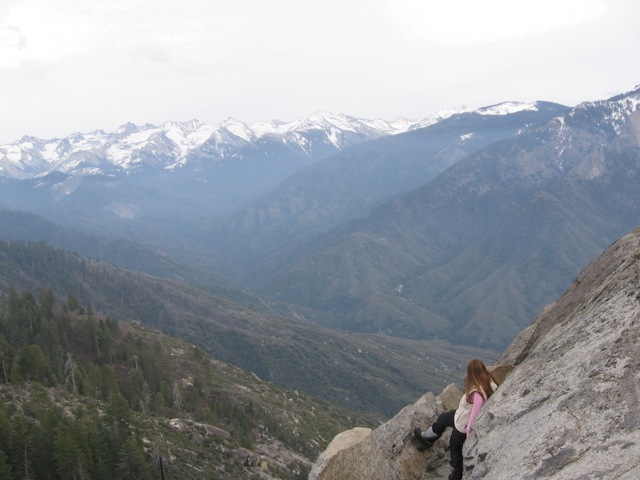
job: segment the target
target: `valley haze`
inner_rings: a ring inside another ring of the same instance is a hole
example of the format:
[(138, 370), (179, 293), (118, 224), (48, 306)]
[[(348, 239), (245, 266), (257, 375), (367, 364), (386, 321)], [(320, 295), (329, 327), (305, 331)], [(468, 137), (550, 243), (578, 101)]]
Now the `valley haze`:
[[(176, 282), (188, 291), (160, 297), (152, 291), (177, 287), (145, 286), (145, 302), (128, 304), (114, 292), (101, 292), (90, 282), (72, 283), (101, 311), (150, 324), (197, 342), (212, 355), (291, 388), (310, 388), (304, 371), (282, 373), (282, 365), (298, 363), (309, 347), (307, 330), (365, 335), (388, 348), (430, 351), (451, 349), (446, 375), (456, 375), (472, 349), (492, 359), (526, 326), (541, 308), (557, 299), (584, 266), (610, 243), (640, 223), (638, 176), (638, 109), (640, 88), (621, 94), (571, 107), (549, 102), (506, 102), (477, 109), (453, 109), (416, 122), (371, 120), (323, 111), (293, 122), (245, 123), (232, 119), (213, 126), (197, 121), (123, 126), (112, 132), (98, 131), (55, 139), (24, 138), (0, 148), (0, 203), (3, 238), (39, 241), (123, 268)], [(344, 406), (389, 414), (398, 404), (390, 400), (403, 387), (378, 385), (383, 404), (373, 406), (351, 391), (309, 393), (338, 397)], [(219, 328), (217, 308), (229, 301), (235, 306)], [(404, 394), (422, 388), (411, 381)], [(41, 278), (24, 285), (46, 287)], [(269, 334), (280, 339), (267, 349)], [(412, 359), (402, 375), (416, 370)], [(262, 326), (258, 318), (267, 313), (270, 321)]]

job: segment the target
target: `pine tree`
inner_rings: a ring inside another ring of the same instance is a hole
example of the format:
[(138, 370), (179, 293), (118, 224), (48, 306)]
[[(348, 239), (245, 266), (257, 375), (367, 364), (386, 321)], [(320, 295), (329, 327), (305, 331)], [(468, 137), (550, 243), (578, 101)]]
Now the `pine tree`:
[(118, 478), (122, 480), (151, 480), (152, 476), (145, 458), (144, 451), (139, 442), (131, 435), (123, 445), (120, 451), (120, 461), (118, 465), (117, 472)]
[(81, 327), (81, 332), (80, 339), (83, 345), (88, 351), (90, 357), (94, 357), (94, 352), (97, 357), (98, 350), (97, 345), (98, 344), (97, 337), (97, 327), (95, 322), (93, 318), (90, 316), (83, 320)]
[(66, 307), (68, 311), (75, 312), (79, 310), (80, 309), (80, 305), (77, 298), (70, 292), (69, 292), (67, 296), (67, 298)]
[(101, 386), (102, 399), (109, 399), (112, 394), (120, 395), (119, 392), (119, 388), (116, 377), (114, 369), (109, 365), (103, 365), (101, 368), (101, 375), (102, 381)]
[(104, 362), (113, 363), (113, 349), (115, 344), (114, 335), (107, 320), (107, 322), (100, 322), (100, 327), (97, 334), (98, 354), (99, 359)]
[(117, 446), (121, 447), (125, 441), (130, 436), (130, 432), (129, 434), (132, 413), (128, 402), (118, 393), (112, 393), (107, 404), (107, 414), (110, 421), (110, 425), (111, 437)]
[(56, 471), (56, 463), (53, 453), (55, 449), (54, 447), (59, 426), (59, 424), (65, 420), (64, 414), (61, 408), (53, 403), (46, 411), (41, 421), (41, 425), (42, 435), (38, 437), (40, 438), (36, 447), (38, 451), (37, 464), (38, 472), (41, 478), (47, 478), (52, 476)]
[(172, 393), (173, 403), (174, 408), (179, 416), (182, 416), (182, 396), (180, 388), (178, 382), (174, 381)]
[(45, 319), (53, 319), (54, 313), (54, 308), (56, 304), (54, 293), (49, 287), (48, 289), (42, 289), (39, 297), (40, 307)]
[(56, 469), (61, 480), (75, 480), (76, 473), (80, 462), (80, 450), (69, 427), (63, 423), (59, 422), (53, 447), (53, 455), (55, 459)]
[(12, 421), (12, 428), (13, 432), (12, 443), (12, 449), (10, 455), (11, 463), (13, 467), (16, 478), (25, 479), (29, 479), (36, 478), (32, 476), (33, 469), (32, 466), (32, 460), (35, 455), (35, 448), (33, 444), (33, 435), (34, 425), (23, 415), (19, 413), (13, 416)]
[(88, 440), (93, 459), (93, 468), (91, 472), (91, 480), (111, 480), (113, 478), (113, 468), (116, 458), (108, 428), (100, 421), (91, 423), (88, 433)]
[(27, 381), (37, 381), (47, 385), (52, 384), (54, 379), (49, 363), (42, 350), (38, 345), (30, 344), (21, 349), (18, 354), (17, 363), (19, 367), (23, 378)]

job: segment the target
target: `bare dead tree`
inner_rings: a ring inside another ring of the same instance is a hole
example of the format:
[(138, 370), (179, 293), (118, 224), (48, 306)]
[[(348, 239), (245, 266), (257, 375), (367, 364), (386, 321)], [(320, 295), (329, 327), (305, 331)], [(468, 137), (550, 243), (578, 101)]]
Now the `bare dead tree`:
[(1, 347), (0, 350), (0, 355), (2, 366), (5, 384), (9, 382), (7, 368), (6, 369), (6, 364), (4, 356), (4, 352)]
[(77, 389), (75, 379), (75, 363), (70, 352), (66, 352), (65, 371), (65, 383), (72, 385), (73, 393), (77, 395)]
[(29, 471), (29, 461), (27, 453), (27, 448), (25, 444), (24, 451), (24, 468), (25, 470), (23, 480), (31, 480), (30, 474)]
[(177, 381), (174, 381), (173, 389), (172, 396), (173, 394), (173, 399), (174, 407), (177, 411), (179, 416), (182, 416), (182, 401), (180, 389)]
[(151, 391), (148, 382), (144, 381), (140, 401), (140, 406), (143, 413), (146, 413), (150, 402), (151, 400)]

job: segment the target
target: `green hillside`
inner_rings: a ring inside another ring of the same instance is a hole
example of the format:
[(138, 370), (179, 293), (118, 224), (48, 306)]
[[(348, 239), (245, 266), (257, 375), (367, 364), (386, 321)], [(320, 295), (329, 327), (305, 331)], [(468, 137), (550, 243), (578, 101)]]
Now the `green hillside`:
[(242, 305), (220, 295), (175, 281), (170, 281), (117, 268), (39, 243), (0, 242), (0, 292), (27, 290), (36, 296), (43, 288), (53, 288), (59, 301), (65, 301), (67, 293), (72, 292), (80, 305), (90, 305), (95, 313), (105, 317), (128, 321), (136, 321), (169, 335), (189, 341), (217, 359), (240, 367), (265, 381), (325, 400), (376, 419), (389, 417), (427, 391), (439, 392), (450, 383), (460, 381), (466, 361), (473, 357), (481, 357), (488, 361), (498, 358), (496, 352), (467, 347), (456, 347), (441, 341), (419, 341), (391, 338), (383, 335), (336, 332), (307, 323), (294, 310), (284, 317), (285, 307), (269, 304), (256, 297), (235, 295)]
[[(368, 421), (337, 407), (273, 385), (237, 368), (213, 359), (197, 347), (142, 326), (97, 316), (72, 295), (62, 304), (58, 303), (52, 290), (42, 290), (37, 301), (30, 292), (10, 290), (0, 303), (0, 475), (1, 479), (65, 479), (70, 478), (113, 479), (160, 479), (160, 461), (166, 478), (194, 479), (305, 478), (310, 463), (338, 432), (356, 425), (369, 425)], [(268, 471), (270, 476), (258, 477), (257, 472)]]

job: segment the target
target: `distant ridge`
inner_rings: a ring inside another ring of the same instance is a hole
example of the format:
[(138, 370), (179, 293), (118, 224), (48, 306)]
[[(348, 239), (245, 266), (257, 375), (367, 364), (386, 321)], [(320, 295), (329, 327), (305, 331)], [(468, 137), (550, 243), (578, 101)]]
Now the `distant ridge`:
[[(207, 157), (213, 160), (222, 160), (240, 156), (243, 148), (257, 144), (266, 138), (280, 143), (311, 157), (316, 143), (324, 143), (338, 151), (360, 142), (426, 127), (448, 118), (455, 114), (470, 111), (453, 109), (438, 112), (420, 121), (414, 121), (401, 118), (393, 121), (378, 119), (364, 119), (322, 110), (291, 122), (278, 121), (245, 123), (231, 117), (216, 125), (203, 123), (196, 119), (184, 122), (166, 122), (158, 126), (151, 124), (138, 125), (127, 123), (110, 132), (99, 130), (87, 133), (75, 132), (63, 138), (45, 139), (28, 136), (6, 145), (0, 145), (0, 175), (9, 178), (33, 178), (57, 171), (77, 175), (111, 174), (118, 171), (131, 172), (150, 167), (171, 169), (186, 165), (192, 156), (201, 156), (205, 151)], [(481, 115), (504, 115), (519, 111), (536, 109), (536, 103), (507, 102), (476, 110)]]
[[(516, 335), (540, 306), (554, 299), (595, 251), (639, 222), (640, 201), (637, 171), (638, 90), (604, 100), (584, 103), (572, 108), (546, 102), (525, 103), (509, 102), (471, 112), (443, 114), (430, 126), (370, 139), (371, 125), (359, 131), (355, 120), (322, 112), (300, 123), (291, 142), (271, 134), (254, 134), (241, 122), (230, 118), (200, 146), (191, 148), (178, 168), (175, 139), (191, 138), (197, 146), (199, 122), (192, 122), (187, 130), (148, 134), (152, 127), (128, 125), (118, 131), (125, 145), (154, 140), (114, 165), (99, 142), (94, 150), (69, 153), (67, 166), (74, 172), (54, 172), (28, 179), (0, 177), (0, 208), (33, 212), (62, 225), (97, 234), (128, 238), (221, 273), (229, 284), (316, 312), (310, 317), (330, 328), (414, 338), (436, 338), (463, 344), (499, 349)], [(20, 154), (23, 167), (49, 164), (41, 157)], [(260, 128), (292, 132), (284, 123), (275, 121)], [(5, 154), (2, 165), (11, 163)]]
[(640, 224), (640, 178), (638, 172), (640, 90), (600, 101), (583, 103), (552, 118), (544, 125), (529, 125), (516, 135), (480, 149), (446, 169), (440, 175), (411, 192), (397, 196), (357, 218), (341, 224), (274, 261), (261, 283), (266, 292), (340, 317), (335, 327), (417, 338), (437, 337), (478, 346), (503, 348), (542, 306), (556, 299), (590, 258), (620, 235)]
[(450, 110), (436, 114), (433, 121), (419, 122), (419, 127), (406, 132), (358, 144), (344, 151), (300, 169), (269, 192), (248, 202), (238, 211), (215, 224), (211, 231), (205, 233), (208, 240), (224, 253), (236, 254), (252, 265), (264, 264), (283, 251), (289, 258), (292, 250), (299, 246), (304, 249), (304, 242), (344, 222), (362, 215), (389, 199), (424, 185), (465, 156), (496, 141), (515, 136), (528, 126), (544, 123), (569, 109), (564, 106), (546, 102), (525, 103), (509, 102), (474, 111)]
[(74, 133), (62, 139), (43, 139), (27, 136), (8, 145), (0, 145), (0, 175), (10, 178), (31, 178), (57, 171), (77, 175), (111, 174), (117, 172), (132, 172), (145, 168), (173, 169), (185, 165), (193, 155), (200, 156), (204, 153), (212, 160), (230, 159), (241, 155), (242, 149), (257, 144), (266, 138), (284, 145), (304, 155), (312, 156), (316, 144), (323, 143), (337, 151), (356, 143), (409, 130), (416, 123), (406, 120), (390, 121), (361, 119), (345, 115), (322, 111), (292, 122), (257, 122), (249, 124), (230, 118), (216, 125), (206, 124), (196, 120), (184, 122), (167, 122), (158, 126), (149, 124), (139, 126), (131, 123), (124, 124), (111, 133), (99, 130), (88, 133)]

